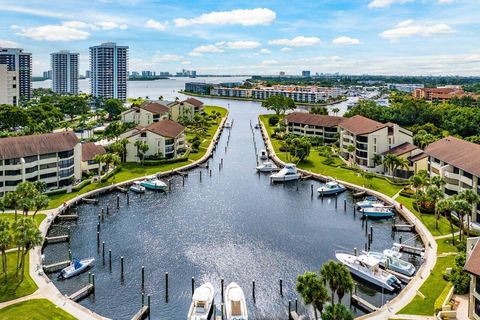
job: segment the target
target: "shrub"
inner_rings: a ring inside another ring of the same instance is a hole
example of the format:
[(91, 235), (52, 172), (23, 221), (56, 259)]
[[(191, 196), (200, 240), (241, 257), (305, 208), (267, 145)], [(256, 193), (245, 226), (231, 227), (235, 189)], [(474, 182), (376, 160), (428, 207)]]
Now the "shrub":
[(65, 189), (57, 189), (59, 190), (48, 191), (50, 192), (45, 192), (46, 195), (50, 196), (64, 194), (68, 191)]
[(109, 178), (113, 176), (121, 170), (121, 167), (117, 167), (115, 168), (111, 171), (105, 175), (100, 179), (100, 182), (106, 182)]
[(442, 310), (442, 306), (448, 294), (452, 287), (452, 283), (450, 282), (448, 282), (446, 286), (444, 288), (441, 294), (439, 295), (434, 304), (435, 313), (437, 313)]
[(194, 150), (198, 150), (199, 146), (200, 148), (201, 142), (198, 140), (196, 140), (192, 142), (192, 147)]
[(77, 185), (72, 188), (72, 189), (74, 192), (78, 191), (84, 187), (90, 184), (91, 183), (91, 179), (87, 179), (83, 181)]
[(270, 126), (274, 126), (278, 124), (279, 121), (279, 117), (275, 115), (272, 116), (268, 118), (270, 119), (268, 121)]

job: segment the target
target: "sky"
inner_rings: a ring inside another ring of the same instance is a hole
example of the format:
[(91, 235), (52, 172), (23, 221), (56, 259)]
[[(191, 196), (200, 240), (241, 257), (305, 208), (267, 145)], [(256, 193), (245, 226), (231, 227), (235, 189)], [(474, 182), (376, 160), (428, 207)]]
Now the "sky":
[(112, 42), (129, 46), (129, 72), (146, 70), (175, 72), (183, 69), (196, 70), (200, 74), (246, 74), (277, 75), (281, 70), (294, 76), (304, 70), (321, 73), (402, 75), (480, 75), (480, 0), (369, 0), (255, 1), (231, 0), (225, 1), (203, 0), (165, 1), (153, 0), (64, 0), (60, 1), (30, 0), (0, 0), (0, 47), (20, 47), (33, 54), (33, 75), (39, 75), (50, 68), (50, 53), (61, 49), (80, 53), (80, 74), (88, 69), (88, 47), (105, 42)]

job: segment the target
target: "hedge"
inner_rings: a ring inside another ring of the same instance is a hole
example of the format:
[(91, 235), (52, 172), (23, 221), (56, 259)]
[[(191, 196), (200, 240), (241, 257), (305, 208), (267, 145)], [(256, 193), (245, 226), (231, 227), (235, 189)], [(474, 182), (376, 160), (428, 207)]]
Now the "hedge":
[(111, 177), (117, 173), (121, 170), (121, 167), (117, 167), (115, 168), (111, 171), (105, 175), (100, 179), (100, 182), (105, 182)]
[(188, 157), (190, 153), (190, 151), (188, 151), (181, 157), (176, 158), (161, 160), (145, 160), (144, 163), (145, 166), (155, 166), (164, 164), (182, 162), (188, 160)]
[(83, 181), (77, 185), (72, 188), (72, 189), (74, 192), (78, 191), (84, 187), (90, 184), (91, 184), (91, 179), (87, 179)]
[(50, 192), (45, 192), (45, 195), (51, 196), (56, 195), (64, 194), (68, 191), (65, 189), (57, 189), (59, 190), (48, 191)]
[(434, 306), (435, 314), (442, 310), (442, 306), (445, 301), (446, 298), (453, 285), (451, 282), (448, 282), (441, 293), (435, 301)]

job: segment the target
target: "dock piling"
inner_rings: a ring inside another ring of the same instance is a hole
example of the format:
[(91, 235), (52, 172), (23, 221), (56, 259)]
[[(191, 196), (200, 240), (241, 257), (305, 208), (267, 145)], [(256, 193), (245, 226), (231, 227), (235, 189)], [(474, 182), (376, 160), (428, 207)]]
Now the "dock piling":
[(252, 295), (254, 303), (256, 302), (255, 291), (255, 280), (253, 280), (252, 283)]
[(313, 199), (314, 192), (313, 188), (313, 184), (311, 184), (311, 196)]
[(193, 297), (195, 286), (195, 280), (193, 276), (191, 279), (191, 293)]
[(69, 260), (72, 261), (72, 253), (70, 249), (68, 250)]
[(121, 273), (121, 277), (123, 280), (124, 274), (124, 258), (122, 255), (120, 258), (121, 263), (121, 267), (120, 265), (121, 268), (120, 273)]
[(109, 249), (109, 269), (111, 273), (112, 270), (112, 251), (113, 250)]
[(168, 297), (169, 285), (169, 276), (168, 272), (165, 272), (165, 293), (166, 297)]
[(344, 211), (346, 211), (347, 207), (347, 201), (348, 200), (344, 199)]
[(143, 265), (141, 268), (141, 285), (142, 293), (146, 290), (144, 290), (145, 288), (144, 284), (145, 276), (145, 268)]
[(99, 251), (100, 245), (100, 232), (97, 231), (97, 252)]
[(127, 205), (129, 205), (129, 194), (127, 191), (126, 195), (127, 201)]
[(118, 194), (116, 200), (117, 209), (121, 208), (120, 207), (120, 197)]
[(200, 171), (200, 182), (202, 182), (202, 171)]
[(105, 243), (103, 240), (102, 245), (102, 262), (104, 266), (105, 264)]
[(280, 290), (280, 294), (283, 298), (283, 281), (280, 277), (279, 282)]
[(224, 302), (224, 280), (225, 279), (221, 278), (221, 292), (222, 302)]

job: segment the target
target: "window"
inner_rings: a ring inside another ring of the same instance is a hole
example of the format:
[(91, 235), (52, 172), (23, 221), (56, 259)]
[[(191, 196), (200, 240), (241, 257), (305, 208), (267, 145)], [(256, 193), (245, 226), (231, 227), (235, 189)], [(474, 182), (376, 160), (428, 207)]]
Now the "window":
[(49, 154), (44, 154), (40, 155), (40, 160), (55, 158), (57, 157), (57, 154), (55, 153), (47, 153)]
[(69, 150), (67, 151), (63, 151), (58, 153), (59, 158), (67, 158), (73, 156), (74, 153), (73, 150)]
[(480, 302), (475, 296), (474, 298), (474, 311), (475, 315), (480, 316)]
[(32, 156), (24, 157), (24, 159), (25, 163), (29, 163), (34, 162), (38, 160), (38, 156), (36, 155)]
[(432, 161), (435, 163), (436, 163), (440, 164), (440, 160), (436, 158), (432, 157)]
[(55, 177), (57, 176), (57, 172), (51, 172), (53, 173), (49, 173), (40, 175), (40, 179), (44, 179), (48, 178)]
[(473, 175), (469, 173), (464, 171), (463, 173), (463, 177), (464, 176), (468, 178), (473, 179)]
[(139, 135), (142, 137), (146, 137), (147, 135), (147, 133), (145, 132), (143, 132)]
[(21, 170), (5, 170), (5, 175), (8, 176), (12, 176), (19, 175), (21, 174)]
[(453, 167), (453, 173), (458, 174), (459, 173), (459, 169), (457, 167)]
[(74, 174), (74, 168), (69, 168), (71, 169), (61, 170), (59, 174), (60, 178), (68, 177)]
[(15, 181), (5, 181), (5, 186), (15, 186), (23, 181), (21, 180), (17, 180)]
[(31, 168), (27, 168), (26, 171), (27, 174), (30, 173), (36, 172), (38, 169), (38, 168), (39, 167), (35, 166)]
[(16, 165), (20, 163), (20, 158), (14, 158), (12, 159), (6, 159), (5, 161), (5, 165)]
[(55, 168), (57, 167), (57, 163), (47, 163), (49, 164), (44, 164), (40, 165), (40, 170), (51, 169), (51, 168)]

